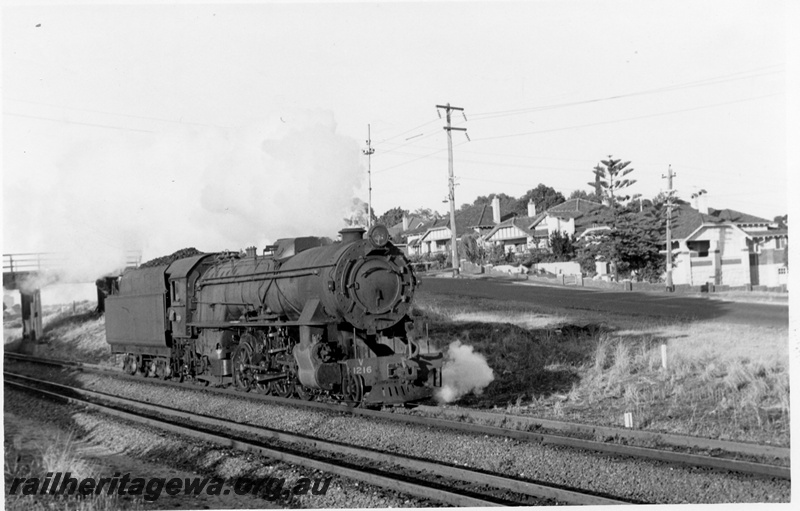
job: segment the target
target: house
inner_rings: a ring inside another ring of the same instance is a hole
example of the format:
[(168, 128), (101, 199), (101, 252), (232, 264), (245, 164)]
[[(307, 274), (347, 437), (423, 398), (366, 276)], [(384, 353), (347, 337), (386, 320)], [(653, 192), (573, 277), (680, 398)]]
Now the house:
[(718, 210), (705, 206), (705, 200), (700, 200), (696, 209), (686, 204), (681, 204), (673, 208), (672, 233), (673, 266), (672, 279), (674, 284), (702, 285), (707, 283), (732, 286), (757, 285), (777, 287), (788, 283), (788, 230), (766, 219), (729, 209)]
[(425, 222), (422, 218), (415, 216), (407, 217), (409, 216), (404, 215), (401, 222), (387, 228), (391, 239), (396, 242), (401, 242), (406, 233), (416, 230), (423, 226)]
[[(484, 235), (484, 244), (502, 245), (507, 252), (521, 253), (532, 247), (533, 231), (530, 227), (537, 218), (535, 203), (531, 200), (528, 204), (528, 214), (525, 216), (516, 216), (508, 218), (500, 222), (496, 225), (488, 232)], [(542, 217), (544, 213), (538, 215)]]
[(528, 202), (528, 216), (511, 218), (500, 223), (485, 236), (485, 243), (502, 244), (508, 252), (522, 253), (531, 248), (549, 248), (549, 241), (552, 234), (558, 232), (578, 236), (588, 229), (600, 226), (597, 216), (606, 206), (584, 199), (577, 198), (566, 201), (537, 214), (534, 202)]
[[(456, 232), (456, 238), (460, 239), (464, 234), (475, 234), (482, 236), (490, 231), (505, 218), (510, 216), (515, 201), (507, 199), (502, 199), (494, 197), (491, 204), (477, 204), (469, 206), (457, 212), (455, 216)], [(408, 242), (408, 255), (424, 254), (449, 251), (452, 237), (450, 225), (450, 216), (447, 215), (424, 226), (425, 232), (413, 241)]]
[(414, 216), (409, 217), (404, 214), (402, 221), (392, 226), (388, 227), (388, 231), (393, 244), (407, 253), (410, 253), (406, 245), (411, 241), (413, 241), (420, 236), (415, 237), (413, 233), (417, 233), (425, 224), (424, 219)]

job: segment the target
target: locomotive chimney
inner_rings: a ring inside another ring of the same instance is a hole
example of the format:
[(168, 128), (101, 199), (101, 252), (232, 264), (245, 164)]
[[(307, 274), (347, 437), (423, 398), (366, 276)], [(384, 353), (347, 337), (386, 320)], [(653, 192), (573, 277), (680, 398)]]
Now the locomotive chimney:
[(361, 227), (351, 227), (349, 228), (345, 228), (340, 231), (340, 236), (341, 234), (343, 244), (352, 243), (352, 242), (359, 241), (363, 239), (363, 235), (366, 231)]

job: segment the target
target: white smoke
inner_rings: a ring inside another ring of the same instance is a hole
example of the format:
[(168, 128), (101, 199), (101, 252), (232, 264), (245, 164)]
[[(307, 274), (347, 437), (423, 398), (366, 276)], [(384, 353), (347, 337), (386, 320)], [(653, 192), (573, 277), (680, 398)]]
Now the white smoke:
[(489, 366), (484, 356), (474, 352), (473, 346), (463, 345), (460, 340), (456, 340), (449, 344), (445, 358), (442, 376), (442, 387), (437, 392), (435, 398), (442, 403), (450, 403), (471, 392), (480, 395), (485, 387), (489, 385), (494, 379), (493, 371)]
[(345, 225), (352, 227), (360, 227), (367, 228), (369, 215), (369, 205), (357, 197), (352, 200), (349, 211), (347, 212), (343, 221)]
[[(260, 248), (278, 238), (313, 235), (335, 237), (352, 208), (352, 200), (366, 174), (357, 140), (338, 134), (335, 120), (329, 111), (283, 111), (237, 128), (193, 127), (184, 126), (151, 134), (75, 131), (66, 132), (57, 145), (27, 168), (11, 169), (4, 175), (4, 244), (13, 251), (60, 253), (67, 280), (91, 281), (124, 265), (127, 251), (142, 251), (142, 262), (189, 246), (204, 251), (235, 250), (254, 245)], [(46, 147), (48, 141), (35, 142)]]

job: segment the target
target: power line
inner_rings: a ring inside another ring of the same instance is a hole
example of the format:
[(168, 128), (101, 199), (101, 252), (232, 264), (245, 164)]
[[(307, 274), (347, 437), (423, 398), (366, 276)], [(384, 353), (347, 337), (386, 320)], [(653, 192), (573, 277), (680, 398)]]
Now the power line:
[(405, 162), (374, 172), (374, 174), (378, 174), (383, 173), (388, 171), (414, 162), (431, 156), (447, 149), (440, 149), (430, 153), (426, 154)]
[[(576, 168), (554, 167), (529, 164), (502, 163), (493, 161), (484, 161), (472, 159), (459, 158), (459, 162), (468, 163), (490, 165), (493, 167), (510, 167), (534, 170), (547, 170), (573, 172), (585, 172), (588, 167)], [(416, 153), (400, 152), (395, 153), (410, 156), (421, 156)], [(420, 155), (423, 156), (438, 159), (442, 159), (444, 157), (427, 155)], [(594, 160), (587, 159), (582, 161), (590, 162)], [(467, 151), (463, 151), (463, 153), (469, 153)], [(473, 152), (469, 152), (471, 154), (477, 154)], [(476, 153), (479, 154), (486, 154), (484, 153)]]
[(231, 129), (231, 127), (202, 123), (193, 122), (155, 117), (130, 114), (111, 112), (102, 110), (82, 108), (59, 105), (50, 103), (25, 100), (10, 98), (5, 98), (13, 101), (23, 103), (45, 106), (62, 109), (87, 112), (146, 120), (152, 120), (171, 123), (187, 125), (194, 125), (227, 129)]
[(766, 98), (783, 94), (784, 93), (772, 93), (753, 97), (701, 106), (646, 115), (592, 123), (542, 130), (480, 138), (474, 141), (482, 141), (506, 138), (553, 132), (615, 123), (674, 114), (679, 113), (704, 109)]
[(402, 136), (433, 123), (438, 122), (439, 119), (433, 119), (417, 126), (409, 129), (398, 134), (382, 140), (378, 143), (378, 145)]
[[(674, 114), (679, 113), (704, 109), (766, 98), (783, 94), (784, 93), (773, 93), (759, 96), (695, 107), (626, 118), (598, 122), (550, 129), (494, 136), (475, 139), (475, 141), (483, 141), (547, 133), (616, 123)], [(443, 150), (440, 149), (405, 162), (377, 171), (376, 174), (385, 172), (437, 154)], [(395, 151), (406, 145), (402, 145), (384, 152), (383, 154)], [(589, 161), (587, 160), (573, 160), (576, 161)]]
[(713, 85), (726, 82), (758, 77), (783, 72), (780, 70), (743, 76), (735, 76), (744, 73), (750, 73), (754, 71), (782, 66), (783, 65), (773, 65), (753, 70), (729, 74), (718, 77), (692, 81), (674, 85), (604, 97), (577, 101), (551, 105), (546, 105), (510, 110), (474, 114), (473, 118), (477, 120), (483, 120), (501, 117), (517, 115), (539, 111), (548, 110), (625, 98), (639, 96), (703, 86)]
[[(424, 140), (440, 133), (438, 130), (433, 130), (427, 133), (423, 132), (408, 139), (403, 143), (398, 144), (392, 143), (398, 146), (393, 149), (384, 150), (381, 154), (385, 155), (394, 152), (403, 147), (409, 146), (413, 146), (419, 142), (419, 141)], [(383, 143), (378, 143), (379, 148)]]
[(111, 129), (147, 133), (154, 133), (154, 131), (124, 127), (91, 123), (82, 122), (63, 119), (59, 119), (44, 117), (22, 114), (7, 112), (3, 112), (3, 115), (42, 120), (50, 121), (54, 122), (72, 124)]

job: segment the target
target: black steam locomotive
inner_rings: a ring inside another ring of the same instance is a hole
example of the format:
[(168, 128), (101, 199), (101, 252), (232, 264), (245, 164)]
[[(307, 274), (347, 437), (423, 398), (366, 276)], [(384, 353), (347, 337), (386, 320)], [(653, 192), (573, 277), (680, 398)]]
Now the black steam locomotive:
[(363, 228), (343, 229), (340, 243), (314, 237), (282, 239), (257, 256), (255, 246), (240, 253), (205, 254), (179, 259), (166, 265), (128, 270), (115, 283), (104, 283), (107, 340), (113, 353), (123, 354), (123, 368), (127, 373), (221, 384), (231, 383), (240, 389), (287, 397), (295, 395), (302, 399), (331, 398), (355, 405), (401, 404), (428, 398), (441, 383), (442, 353), (423, 353), (417, 341), (420, 329), (408, 315), (417, 280), (404, 254), (390, 243), (386, 227), (377, 225), (363, 239)]

